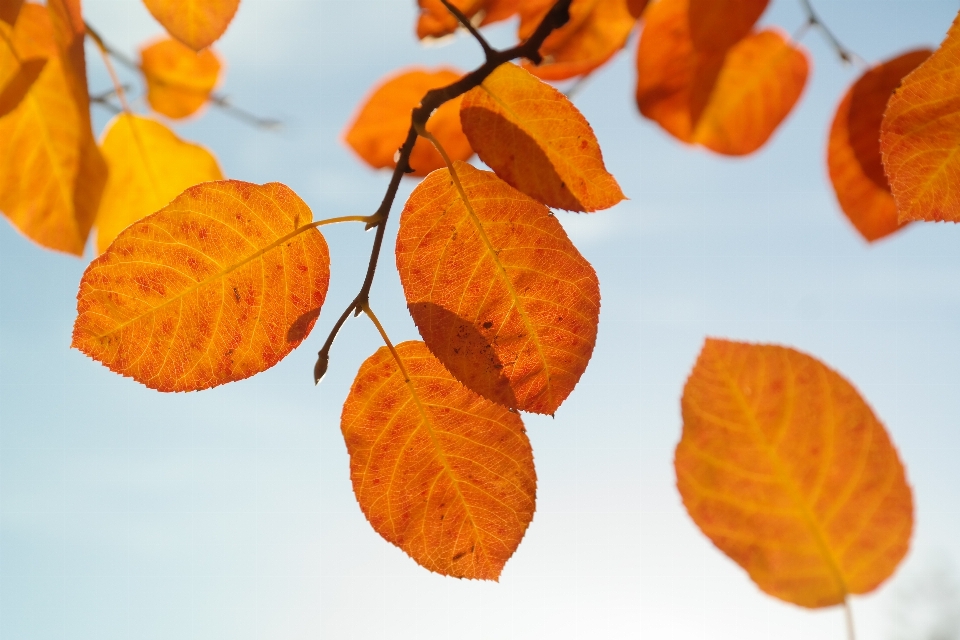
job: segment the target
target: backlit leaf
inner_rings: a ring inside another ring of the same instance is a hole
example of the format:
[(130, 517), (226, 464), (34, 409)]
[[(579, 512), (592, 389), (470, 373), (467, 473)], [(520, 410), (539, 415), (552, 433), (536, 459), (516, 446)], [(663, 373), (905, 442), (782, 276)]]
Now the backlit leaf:
[(889, 99), (904, 77), (931, 55), (929, 50), (919, 50), (904, 54), (871, 69), (862, 75), (845, 94), (837, 109), (830, 132), (827, 161), (831, 180), (842, 210), (864, 238), (871, 242), (897, 231), (902, 225), (898, 222), (897, 209), (881, 162), (880, 141), (881, 122)]
[[(396, 166), (396, 155), (408, 134), (412, 110), (417, 107), (427, 91), (456, 82), (463, 74), (455, 70), (444, 68), (433, 71), (411, 68), (389, 78), (377, 87), (366, 100), (345, 134), (346, 143), (365, 161), (374, 168), (392, 168)], [(446, 103), (436, 110), (428, 121), (427, 130), (435, 136), (453, 160), (465, 160), (474, 154), (461, 128), (459, 113), (461, 97)], [(425, 176), (431, 171), (445, 166), (444, 160), (428, 140), (419, 138), (409, 160), (416, 176)]]
[(0, 64), (0, 73), (4, 74), (0, 79), (0, 118), (14, 110), (22, 101), (41, 73), (46, 63), (46, 58), (33, 58), (26, 60), (16, 60), (11, 56), (7, 58), (1, 54), (5, 61)]
[(687, 14), (687, 0), (661, 0), (647, 9), (645, 26), (638, 48), (637, 66), (638, 70), (637, 103), (641, 113), (659, 124), (672, 135), (685, 142), (700, 144), (716, 152), (729, 155), (747, 155), (764, 144), (790, 112), (802, 93), (808, 74), (808, 62), (805, 54), (785, 40), (778, 32), (767, 30), (749, 35), (724, 53), (703, 53), (694, 48), (690, 35)]
[(18, 15), (23, 4), (23, 0), (0, 0), (0, 21), (4, 22), (11, 26), (15, 24)]
[(198, 53), (176, 40), (166, 39), (154, 43), (141, 50), (141, 66), (147, 85), (147, 100), (153, 110), (171, 118), (182, 118), (193, 114), (205, 104), (218, 81), (221, 68), (220, 62), (211, 49), (204, 49)]
[(108, 180), (102, 198), (96, 222), (98, 253), (104, 252), (116, 236), (127, 227), (142, 218), (161, 209), (187, 188), (203, 182), (221, 180), (223, 176), (214, 156), (201, 146), (182, 141), (165, 125), (144, 117), (120, 114), (108, 125), (100, 148), (109, 166)]
[[(440, 37), (454, 32), (459, 24), (456, 19), (439, 0), (417, 0), (420, 11), (417, 27), (417, 36), (421, 39), (429, 37)], [(522, 0), (452, 0), (451, 4), (455, 6), (469, 18), (475, 20), (479, 17), (478, 27), (507, 19), (516, 13)]]
[[(529, 71), (541, 78), (551, 80), (560, 80), (589, 73), (606, 62), (615, 54), (623, 48), (630, 33), (636, 24), (636, 17), (632, 15), (624, 0), (574, 0), (571, 5), (569, 22), (549, 35), (539, 50), (545, 61), (540, 65), (524, 65)], [(526, 0), (520, 7), (521, 22), (518, 36), (524, 40), (533, 33), (551, 7), (555, 4), (555, 0)]]
[(157, 21), (166, 29), (169, 34), (194, 50), (199, 51), (219, 39), (226, 30), (238, 8), (240, 0), (143, 0), (145, 5)]
[[(58, 0), (51, 0), (48, 12), (44, 7), (28, 3), (23, 6), (10, 38), (20, 60), (46, 59), (46, 63), (17, 106), (0, 119), (0, 209), (21, 232), (43, 246), (79, 255), (83, 252), (106, 177), (106, 167), (93, 139), (87, 94), (82, 32), (78, 34), (71, 11), (77, 11), (76, 2), (66, 6)], [(0, 69), (10, 69), (18, 64), (10, 49), (0, 43)], [(4, 23), (0, 29), (9, 29)]]
[(900, 459), (884, 427), (850, 383), (814, 358), (789, 348), (708, 340), (686, 385), (682, 399), (683, 433), (675, 458), (678, 487), (689, 514), (714, 544), (744, 568), (763, 592), (804, 607), (822, 607), (842, 603), (847, 595), (871, 592), (892, 574), (908, 550), (913, 526), (913, 501)]
[(291, 189), (279, 183), (258, 185), (237, 181), (204, 183), (190, 188), (161, 210), (128, 227), (84, 272), (78, 295), (78, 313), (71, 345), (113, 370), (160, 391), (186, 391), (204, 389), (251, 376), (277, 364), (310, 333), (326, 294), (329, 278), (329, 255), (325, 240), (315, 228), (304, 228), (312, 219), (311, 211)]
[(688, 16), (690, 33), (693, 44), (698, 50), (706, 52), (723, 52), (751, 33), (753, 26), (766, 9), (769, 0), (689, 0), (689, 12)]
[(398, 270), (411, 314), (428, 347), (457, 379), (475, 392), (507, 407), (552, 415), (576, 385), (587, 366), (595, 344), (600, 305), (599, 286), (595, 272), (570, 241), (560, 224), (546, 207), (506, 184), (492, 173), (478, 170), (464, 163), (454, 163), (470, 206), (465, 205), (447, 170), (433, 172), (413, 191), (402, 213), (396, 248)]
[(343, 407), (341, 426), (350, 458), (351, 478), (359, 505), (375, 530), (427, 569), (454, 577), (497, 580), (506, 562), (513, 554), (535, 514), (536, 477), (531, 447), (519, 416), (473, 393), (456, 381), (421, 342), (405, 342), (395, 347), (403, 369), (387, 348), (381, 348), (363, 363)]
[(599, 145), (591, 127), (581, 113), (563, 94), (515, 65), (508, 63), (500, 66), (478, 86), (463, 96), (460, 115), (464, 133), (481, 159), (509, 184), (549, 206), (578, 211), (593, 211), (611, 207), (625, 198), (617, 182), (605, 169)]
[(888, 104), (881, 127), (881, 146), (883, 161), (901, 222), (918, 220), (960, 222), (960, 155), (956, 152), (960, 143), (960, 15), (958, 15), (941, 46), (922, 64), (907, 76)]

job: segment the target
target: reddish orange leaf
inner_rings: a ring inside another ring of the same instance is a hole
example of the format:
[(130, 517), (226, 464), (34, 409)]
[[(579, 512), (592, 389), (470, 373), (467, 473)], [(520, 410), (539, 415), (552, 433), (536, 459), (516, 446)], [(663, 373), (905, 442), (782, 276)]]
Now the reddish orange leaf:
[(627, 0), (628, 9), (631, 15), (635, 18), (640, 18), (646, 8), (648, 4), (648, 0)]
[(223, 176), (214, 156), (201, 146), (182, 141), (165, 125), (144, 117), (120, 114), (108, 125), (100, 148), (109, 166), (109, 175), (96, 221), (98, 254), (104, 252), (117, 235), (130, 225), (148, 215), (161, 209), (187, 188), (200, 183), (221, 180)]
[(698, 50), (706, 52), (720, 52), (725, 51), (750, 34), (754, 25), (765, 10), (769, 0), (689, 0), (689, 13), (688, 17), (690, 34), (693, 44)]
[(907, 76), (888, 104), (881, 126), (881, 146), (883, 162), (897, 208), (899, 221), (960, 221), (960, 157), (956, 152), (960, 141), (960, 66), (960, 15), (958, 15), (941, 46), (922, 64)]
[[(443, 68), (432, 71), (410, 68), (391, 77), (377, 87), (368, 97), (345, 134), (345, 141), (367, 163), (374, 168), (392, 168), (396, 166), (396, 156), (409, 131), (412, 110), (417, 107), (427, 91), (448, 85), (458, 80), (463, 74), (453, 69)], [(465, 160), (474, 154), (461, 128), (459, 110), (461, 97), (446, 103), (436, 110), (428, 121), (427, 130), (438, 139), (453, 160)], [(428, 140), (419, 138), (409, 160), (416, 176), (425, 176), (431, 171), (445, 166), (444, 160)]]
[[(54, 0), (48, 4), (49, 12), (39, 5), (25, 3), (9, 39), (16, 51), (16, 57), (5, 45), (0, 45), (0, 70), (17, 67), (16, 60), (47, 59), (42, 69), (17, 105), (0, 119), (0, 209), (20, 231), (43, 246), (81, 255), (92, 224), (106, 177), (106, 168), (92, 135), (81, 35), (75, 32), (68, 6)], [(0, 29), (9, 29), (4, 23)]]
[[(420, 11), (417, 27), (417, 36), (421, 39), (429, 37), (440, 37), (454, 32), (457, 28), (459, 23), (456, 19), (439, 0), (417, 0)], [(469, 18), (478, 19), (478, 25), (481, 26), (507, 19), (517, 13), (521, 0), (451, 0), (451, 4), (455, 6)]]
[(343, 407), (341, 426), (350, 457), (351, 478), (359, 505), (375, 530), (426, 568), (441, 574), (464, 578), (497, 580), (506, 562), (516, 550), (535, 512), (536, 478), (531, 447), (519, 416), (473, 393), (456, 381), (421, 342), (406, 342), (396, 346), (397, 359), (384, 347), (363, 363)]
[(171, 118), (183, 118), (195, 113), (206, 103), (218, 81), (221, 68), (220, 61), (211, 49), (204, 49), (198, 53), (176, 40), (166, 39), (154, 43), (141, 49), (141, 66), (147, 85), (147, 100), (153, 110)]
[(515, 65), (508, 63), (500, 66), (480, 85), (463, 96), (460, 115), (464, 133), (482, 160), (509, 184), (549, 206), (578, 211), (593, 211), (611, 207), (625, 198), (613, 176), (606, 171), (599, 145), (591, 127), (581, 113), (563, 94)]
[(16, 21), (21, 8), (23, 4), (23, 0), (0, 0), (0, 21), (4, 22), (11, 26), (15, 24)]
[[(637, 21), (624, 0), (573, 0), (570, 9), (570, 19), (568, 23), (548, 36), (539, 50), (545, 61), (539, 66), (525, 64), (526, 69), (541, 78), (551, 80), (560, 80), (589, 73), (606, 62), (623, 47)], [(551, 7), (555, 4), (555, 0), (526, 0), (520, 7), (521, 24), (519, 30), (519, 38), (526, 39), (533, 33)]]
[(294, 349), (311, 331), (326, 294), (329, 278), (329, 256), (326, 242), (316, 229), (306, 227), (313, 217), (309, 207), (287, 187), (278, 183), (258, 185), (237, 181), (203, 183), (187, 190), (166, 207), (123, 230), (106, 252), (90, 263), (81, 280), (72, 346), (113, 370), (160, 391), (199, 390), (246, 378), (272, 367)]
[(166, 29), (169, 34), (194, 50), (199, 51), (219, 39), (226, 30), (233, 18), (241, 0), (143, 0), (145, 5), (157, 21)]
[(672, 135), (685, 142), (698, 143), (716, 152), (731, 155), (744, 155), (753, 152), (765, 143), (797, 102), (806, 82), (808, 67), (806, 55), (774, 31), (763, 31), (746, 37), (724, 53), (706, 53), (697, 51), (692, 44), (687, 17), (687, 0), (660, 0), (646, 12), (646, 24), (639, 43), (637, 62), (638, 71), (637, 104), (642, 114), (658, 123)]
[(845, 214), (865, 239), (871, 242), (895, 232), (902, 226), (898, 221), (896, 206), (882, 166), (880, 147), (880, 130), (884, 111), (891, 96), (903, 78), (930, 55), (930, 50), (920, 50), (907, 53), (877, 66), (863, 74), (845, 94), (837, 109), (830, 132), (827, 160), (831, 180), (840, 205)]
[(432, 173), (412, 193), (402, 213), (396, 247), (397, 265), (411, 315), (429, 348), (458, 380), (479, 394), (506, 407), (551, 415), (571, 392), (585, 370), (595, 344), (599, 312), (599, 286), (595, 272), (570, 241), (560, 224), (546, 207), (509, 186), (493, 174), (459, 162), (454, 165), (470, 205), (466, 206), (446, 169)]
[(675, 457), (678, 487), (688, 512), (703, 532), (725, 553), (743, 567), (758, 586), (768, 594), (805, 607), (822, 607), (842, 603), (848, 594), (868, 593), (888, 578), (908, 551), (913, 525), (913, 501), (902, 465), (883, 425), (849, 382), (814, 358), (789, 348), (707, 340), (684, 390), (682, 402), (683, 432)]

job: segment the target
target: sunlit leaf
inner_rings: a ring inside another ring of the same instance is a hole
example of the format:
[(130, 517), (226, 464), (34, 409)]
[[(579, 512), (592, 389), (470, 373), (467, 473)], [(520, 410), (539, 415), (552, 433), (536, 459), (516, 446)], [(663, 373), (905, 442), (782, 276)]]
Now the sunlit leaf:
[(96, 221), (98, 252), (102, 253), (119, 233), (138, 220), (161, 209), (187, 188), (203, 182), (221, 180), (223, 176), (214, 156), (202, 146), (182, 141), (168, 128), (159, 122), (139, 116), (120, 114), (108, 125), (100, 148), (110, 169)]
[(871, 592), (892, 574), (908, 550), (913, 526), (913, 501), (901, 462), (887, 432), (860, 395), (844, 378), (812, 357), (789, 348), (707, 340), (683, 392), (683, 436), (677, 448), (675, 462), (679, 490), (690, 516), (714, 544), (744, 568), (763, 592), (807, 608), (840, 604), (848, 595)]
[(219, 79), (221, 63), (211, 49), (204, 49), (198, 53), (176, 40), (164, 39), (141, 49), (141, 66), (147, 85), (147, 100), (153, 110), (171, 118), (182, 118), (193, 114), (206, 103)]
[(535, 512), (536, 478), (531, 447), (519, 416), (473, 393), (456, 381), (421, 342), (404, 342), (395, 348), (403, 369), (387, 348), (382, 348), (362, 364), (343, 407), (341, 426), (350, 458), (351, 479), (358, 502), (375, 531), (427, 568), (441, 574), (464, 578), (497, 580), (503, 567), (518, 546)]
[(194, 50), (198, 51), (208, 46), (221, 37), (236, 13), (240, 0), (143, 0), (145, 5), (157, 21), (166, 29), (169, 34)]
[(0, 0), (0, 22), (4, 22), (11, 26), (15, 24), (16, 21), (21, 8), (23, 4), (23, 0)]
[[(22, 101), (38, 78), (46, 63), (46, 58), (33, 58), (26, 60), (18, 60), (10, 56), (0, 54), (0, 73), (4, 74), (0, 79), (0, 118), (14, 110)], [(0, 46), (5, 46), (1, 42)]]
[(898, 230), (902, 225), (898, 222), (897, 209), (881, 162), (880, 141), (881, 121), (889, 99), (904, 77), (926, 59), (932, 52), (926, 49), (907, 53), (877, 66), (864, 73), (845, 94), (837, 109), (830, 132), (827, 161), (831, 180), (842, 210), (864, 238), (869, 241), (877, 240)]
[[(375, 168), (392, 168), (396, 166), (397, 153), (407, 136), (410, 127), (411, 111), (418, 106), (427, 91), (448, 85), (458, 80), (463, 73), (445, 68), (434, 71), (412, 68), (390, 77), (376, 88), (367, 98), (345, 134), (345, 141), (366, 163)], [(459, 113), (461, 98), (456, 98), (439, 107), (428, 120), (427, 129), (438, 139), (452, 159), (465, 160), (474, 154), (461, 128)], [(431, 171), (445, 166), (443, 159), (430, 142), (420, 137), (416, 143), (409, 162), (416, 176), (424, 176)]]
[(581, 113), (563, 94), (515, 65), (507, 63), (495, 70), (482, 84), (464, 95), (460, 115), (464, 132), (481, 159), (509, 184), (549, 206), (578, 211), (592, 211), (608, 208), (623, 200), (624, 196), (614, 177), (606, 171), (599, 145), (591, 127)]
[(723, 52), (751, 33), (753, 26), (766, 9), (769, 0), (689, 0), (689, 11), (688, 15), (690, 35), (695, 48), (705, 52)]
[(297, 346), (311, 331), (326, 294), (329, 278), (329, 256), (326, 243), (316, 228), (304, 228), (312, 219), (311, 211), (295, 193), (280, 183), (258, 185), (237, 181), (205, 183), (188, 189), (162, 210), (128, 227), (84, 272), (78, 295), (78, 316), (74, 326), (72, 346), (117, 372), (160, 391), (186, 391), (202, 389), (249, 377), (273, 366)]
[(897, 208), (900, 221), (960, 221), (960, 155), (956, 152), (960, 144), (960, 15), (958, 15), (941, 46), (922, 64), (905, 78), (901, 86), (889, 101), (881, 126), (881, 145), (883, 162)]
[[(454, 32), (459, 24), (453, 14), (438, 0), (418, 0), (418, 5), (420, 9), (417, 26), (417, 36), (421, 39), (429, 37), (440, 37)], [(455, 6), (469, 18), (480, 26), (507, 19), (516, 13), (522, 0), (451, 0), (451, 4)]]
[[(539, 50), (545, 61), (540, 65), (525, 65), (529, 71), (542, 78), (550, 80), (560, 80), (589, 73), (606, 62), (615, 54), (623, 48), (630, 33), (636, 24), (636, 17), (632, 15), (624, 0), (574, 0), (571, 5), (569, 22), (549, 35)], [(533, 33), (551, 7), (555, 4), (555, 0), (526, 0), (520, 7), (521, 22), (519, 32), (520, 39), (526, 39)]]
[[(81, 34), (77, 33), (68, 7), (57, 0), (52, 0), (47, 11), (44, 7), (28, 3), (23, 6), (10, 39), (20, 60), (46, 59), (46, 63), (17, 106), (0, 119), (0, 209), (21, 232), (43, 246), (78, 255), (82, 254), (96, 211), (106, 175), (106, 168), (92, 135)], [(0, 45), (0, 68), (11, 68), (18, 64), (8, 47)]]
[(560, 224), (546, 207), (506, 184), (492, 173), (478, 170), (462, 162), (454, 165), (470, 204), (466, 206), (446, 169), (432, 173), (412, 193), (402, 213), (396, 248), (398, 269), (411, 315), (429, 348), (458, 380), (474, 391), (504, 406), (552, 415), (575, 386), (585, 370), (595, 345), (600, 303), (597, 274), (570, 241)]

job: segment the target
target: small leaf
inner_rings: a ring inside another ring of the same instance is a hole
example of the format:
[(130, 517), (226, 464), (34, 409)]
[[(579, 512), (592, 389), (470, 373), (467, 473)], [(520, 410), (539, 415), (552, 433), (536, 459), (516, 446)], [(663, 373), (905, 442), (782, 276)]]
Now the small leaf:
[(0, 21), (4, 22), (11, 26), (15, 24), (20, 11), (23, 4), (23, 0), (0, 0)]
[(704, 52), (720, 52), (725, 51), (750, 34), (756, 22), (766, 9), (769, 0), (689, 0), (689, 11), (688, 15), (690, 35), (695, 48)]
[(123, 230), (106, 252), (90, 263), (81, 280), (72, 346), (113, 370), (161, 392), (199, 390), (250, 377), (277, 364), (310, 333), (325, 297), (329, 280), (329, 255), (325, 240), (315, 228), (304, 228), (313, 219), (310, 209), (290, 188), (278, 183), (258, 185), (237, 181), (203, 183), (187, 190), (166, 207)]
[[(372, 168), (392, 168), (396, 166), (396, 156), (409, 131), (412, 110), (418, 106), (427, 91), (451, 84), (463, 76), (460, 71), (444, 68), (433, 71), (416, 68), (409, 68), (389, 78), (377, 87), (366, 100), (345, 134), (345, 141)], [(461, 128), (459, 113), (461, 98), (456, 98), (439, 107), (428, 120), (427, 130), (436, 136), (453, 160), (466, 160), (474, 154)], [(409, 163), (417, 176), (425, 176), (431, 171), (445, 166), (444, 160), (428, 140), (421, 138), (416, 141)]]
[(891, 96), (906, 75), (930, 56), (931, 50), (918, 50), (904, 54), (877, 66), (864, 73), (849, 89), (838, 106), (830, 132), (827, 161), (831, 180), (839, 202), (844, 213), (864, 238), (871, 242), (893, 233), (902, 227), (898, 220), (896, 205), (883, 169), (880, 148), (880, 130), (884, 111)]
[(815, 359), (790, 348), (707, 340), (684, 390), (682, 402), (683, 434), (675, 455), (678, 488), (690, 516), (715, 545), (744, 568), (763, 592), (804, 607), (823, 607), (842, 603), (849, 594), (869, 593), (890, 576), (908, 551), (913, 525), (913, 500), (899, 457), (886, 431), (851, 383)]
[(422, 342), (405, 342), (395, 347), (403, 368), (385, 347), (363, 362), (343, 407), (341, 427), (350, 457), (351, 478), (358, 503), (374, 529), (424, 567), (440, 574), (464, 578), (497, 580), (503, 567), (519, 545), (535, 512), (536, 478), (531, 446), (519, 416), (473, 393), (454, 380)]
[[(417, 36), (421, 39), (433, 37), (439, 37), (453, 33), (459, 26), (457, 19), (439, 0), (418, 0), (418, 5), (420, 9), (417, 26)], [(482, 26), (507, 19), (517, 13), (521, 0), (451, 0), (451, 4), (455, 6), (469, 18), (473, 19), (478, 26)]]
[(109, 168), (108, 180), (102, 198), (96, 222), (98, 254), (104, 252), (117, 235), (131, 224), (161, 209), (187, 188), (203, 182), (222, 180), (223, 176), (214, 156), (201, 146), (182, 141), (165, 125), (144, 117), (121, 114), (108, 124), (101, 148)]
[(960, 140), (960, 27), (959, 14), (941, 46), (922, 64), (907, 76), (888, 104), (881, 126), (881, 145), (883, 162), (897, 208), (899, 221), (960, 221), (960, 156), (956, 153)]
[(513, 64), (507, 63), (497, 68), (482, 84), (464, 95), (460, 115), (464, 132), (481, 159), (509, 184), (549, 206), (578, 211), (593, 211), (611, 207), (625, 198), (617, 182), (606, 170), (599, 145), (591, 127), (577, 108), (560, 92)]
[(153, 110), (171, 118), (184, 118), (197, 112), (208, 100), (219, 79), (221, 64), (216, 54), (210, 49), (204, 49), (198, 53), (176, 40), (164, 39), (141, 49), (141, 66), (147, 85), (147, 100)]
[[(549, 80), (560, 80), (586, 74), (602, 65), (623, 48), (637, 21), (624, 0), (574, 0), (570, 7), (570, 19), (568, 23), (548, 36), (539, 50), (544, 59), (541, 65), (524, 64), (526, 69), (541, 78)], [(520, 7), (521, 22), (519, 29), (519, 38), (528, 39), (554, 4), (556, 0), (526, 0)]]
[(508, 407), (552, 415), (576, 385), (587, 366), (596, 341), (600, 301), (597, 274), (570, 241), (560, 224), (546, 207), (509, 186), (492, 173), (478, 170), (462, 162), (454, 165), (470, 205), (466, 207), (447, 170), (434, 171), (412, 193), (402, 213), (396, 247), (397, 265), (411, 315), (429, 348), (458, 380), (480, 395)]
[(219, 39), (226, 30), (237, 10), (240, 0), (143, 0), (145, 5), (156, 20), (166, 29), (169, 34), (194, 50), (199, 51)]

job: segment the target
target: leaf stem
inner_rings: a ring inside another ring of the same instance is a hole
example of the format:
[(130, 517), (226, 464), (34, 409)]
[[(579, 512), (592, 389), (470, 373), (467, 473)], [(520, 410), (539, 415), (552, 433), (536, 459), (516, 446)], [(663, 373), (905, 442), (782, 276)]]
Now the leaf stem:
[(856, 640), (855, 630), (852, 609), (849, 598), (847, 595), (844, 599), (843, 605), (845, 614), (846, 625), (848, 640)]
[(810, 0), (800, 0), (802, 7), (807, 18), (805, 25), (798, 33), (796, 40), (803, 36), (807, 29), (812, 27), (818, 29), (828, 43), (834, 50), (843, 63), (848, 64), (854, 63), (862, 67), (866, 68), (870, 66), (866, 60), (848, 48), (844, 46), (818, 15), (814, 9)]
[(124, 113), (131, 114), (132, 112), (127, 101), (124, 89), (117, 75), (114, 67), (111, 61), (108, 48), (98, 33), (85, 24), (86, 35), (89, 35), (96, 45), (100, 53), (115, 89), (114, 90), (120, 103)]
[(385, 344), (391, 353), (398, 365), (406, 383), (410, 383), (410, 378), (408, 373), (392, 342), (381, 323), (370, 307), (369, 302), (364, 302), (361, 307), (363, 311), (371, 320), (376, 327), (382, 338)]

